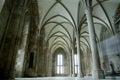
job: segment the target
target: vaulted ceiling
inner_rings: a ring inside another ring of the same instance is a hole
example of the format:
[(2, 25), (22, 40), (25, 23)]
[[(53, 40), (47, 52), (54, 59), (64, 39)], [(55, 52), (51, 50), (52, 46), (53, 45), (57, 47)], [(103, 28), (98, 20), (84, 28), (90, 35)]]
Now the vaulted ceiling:
[[(45, 41), (48, 46), (48, 47), (51, 51), (53, 53), (56, 49), (61, 48), (68, 52), (75, 43), (75, 35), (77, 30), (79, 31), (80, 37), (80, 46), (81, 50), (85, 53), (87, 52), (87, 48), (91, 47), (90, 46), (89, 41), (89, 33), (88, 31), (86, 18), (85, 13), (85, 7), (84, 9), (82, 0), (38, 0), (38, 10), (39, 8), (40, 21), (39, 25), (41, 32), (44, 28), (45, 32)], [(95, 28), (96, 34), (96, 38), (99, 42), (101, 40), (102, 32), (103, 29), (107, 29), (106, 30), (109, 35), (113, 35), (115, 33), (114, 24), (114, 18), (116, 11), (117, 8), (120, 2), (120, 0), (91, 0), (92, 2), (93, 15), (92, 13)]]

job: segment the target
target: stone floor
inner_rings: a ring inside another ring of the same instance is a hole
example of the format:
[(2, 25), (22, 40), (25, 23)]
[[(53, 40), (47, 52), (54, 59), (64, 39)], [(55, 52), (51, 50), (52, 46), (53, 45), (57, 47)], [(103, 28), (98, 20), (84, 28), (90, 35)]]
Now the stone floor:
[[(96, 80), (96, 79), (92, 79), (91, 77), (80, 78), (76, 77), (37, 77), (35, 78), (15, 78), (15, 80)], [(112, 77), (106, 77), (106, 79), (98, 79), (99, 80), (120, 80), (120, 77), (116, 77), (118, 76), (114, 77), (110, 76)]]

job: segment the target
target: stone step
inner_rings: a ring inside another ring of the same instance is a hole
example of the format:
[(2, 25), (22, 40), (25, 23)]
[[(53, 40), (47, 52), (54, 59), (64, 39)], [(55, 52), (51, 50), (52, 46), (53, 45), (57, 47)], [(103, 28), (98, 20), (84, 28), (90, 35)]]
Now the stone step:
[(83, 80), (85, 79), (81, 79), (77, 77), (37, 77), (35, 78), (15, 78), (15, 80)]
[[(76, 77), (36, 77), (34, 78), (15, 78), (15, 80), (93, 80), (91, 77), (80, 78)], [(116, 77), (109, 76), (111, 77), (106, 77), (106, 79), (97, 79), (99, 80), (120, 80), (120, 76)], [(95, 78), (94, 80), (97, 80)]]

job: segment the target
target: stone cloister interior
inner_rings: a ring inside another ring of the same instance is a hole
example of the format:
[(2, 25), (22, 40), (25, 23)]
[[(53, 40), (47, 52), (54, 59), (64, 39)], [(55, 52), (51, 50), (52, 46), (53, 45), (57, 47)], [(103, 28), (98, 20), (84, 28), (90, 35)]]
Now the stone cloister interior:
[(41, 77), (39, 78), (46, 77), (64, 77), (81, 78), (90, 77), (93, 79), (104, 79), (111, 76), (120, 76), (120, 37), (120, 0), (0, 0), (0, 80), (13, 80), (16, 78), (32, 78)]

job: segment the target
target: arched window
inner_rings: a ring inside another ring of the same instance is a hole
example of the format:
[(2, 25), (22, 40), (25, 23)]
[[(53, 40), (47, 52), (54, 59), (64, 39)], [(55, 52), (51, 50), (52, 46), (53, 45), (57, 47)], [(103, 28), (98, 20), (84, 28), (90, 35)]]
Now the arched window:
[(33, 68), (33, 64), (34, 58), (34, 52), (31, 52), (29, 58), (29, 68)]
[(79, 73), (78, 72), (78, 61), (77, 54), (74, 55), (74, 62), (75, 60), (74, 69), (75, 67), (74, 71), (75, 69), (75, 74)]
[(63, 58), (63, 54), (59, 53), (58, 55), (57, 53), (57, 71), (56, 69), (57, 73), (58, 74), (63, 74), (64, 72), (64, 67)]

